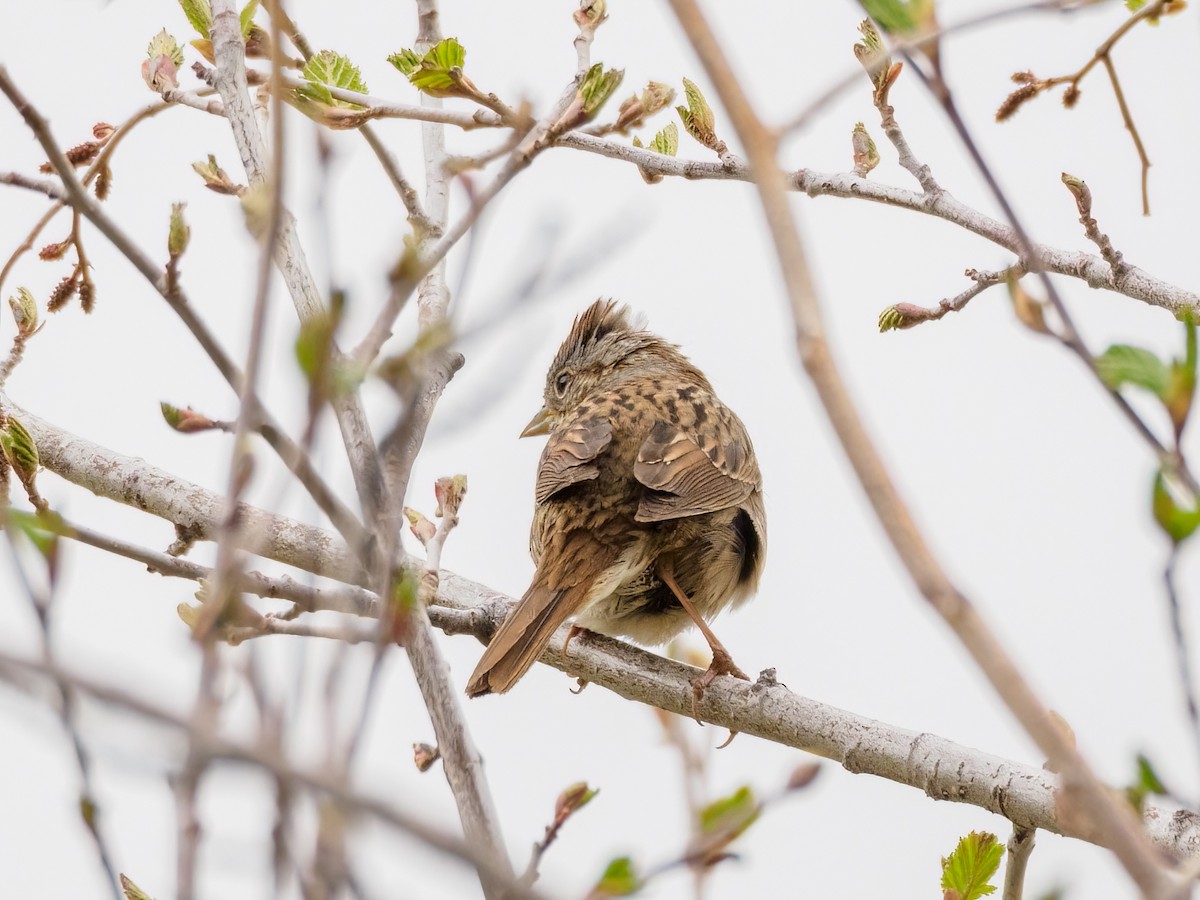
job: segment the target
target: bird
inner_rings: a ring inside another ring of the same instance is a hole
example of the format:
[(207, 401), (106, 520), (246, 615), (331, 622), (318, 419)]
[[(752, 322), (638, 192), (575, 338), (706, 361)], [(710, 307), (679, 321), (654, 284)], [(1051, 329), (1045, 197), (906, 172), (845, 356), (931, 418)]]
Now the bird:
[(766, 520), (760, 468), (747, 430), (736, 414), (719, 399), (706, 376), (674, 344), (647, 330), (643, 319), (613, 300), (600, 298), (576, 318), (547, 372), (543, 406), (521, 433), (521, 437), (549, 435), (537, 469), (529, 550), (537, 568), (528, 589), (491, 638), (466, 687), (470, 697), (507, 692), (532, 667), (558, 628), (574, 616), (570, 639), (583, 629), (648, 645), (664, 644), (694, 623), (712, 649), (712, 665), (693, 682), (694, 708), (716, 676), (729, 675), (748, 680), (706, 622), (724, 609), (741, 605), (755, 593), (765, 562)]

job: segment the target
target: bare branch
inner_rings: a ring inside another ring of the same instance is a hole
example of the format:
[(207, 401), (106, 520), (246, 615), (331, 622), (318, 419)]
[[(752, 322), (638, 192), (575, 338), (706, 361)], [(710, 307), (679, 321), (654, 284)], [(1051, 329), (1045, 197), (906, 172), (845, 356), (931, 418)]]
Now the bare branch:
[[(708, 688), (699, 709), (703, 721), (807, 751), (838, 762), (851, 772), (872, 774), (919, 788), (932, 797), (977, 805), (1019, 824), (1096, 842), (1099, 836), (1078, 816), (1063, 816), (1059, 803), (1062, 779), (1043, 768), (1003, 760), (930, 735), (894, 727), (796, 695), (766, 676), (754, 686), (721, 678)], [(210, 539), (220, 519), (221, 496), (66, 433), (3, 401), (0, 395), (0, 411), (15, 411), (36, 441), (45, 468), (101, 495), (170, 519), (185, 509), (199, 539)], [(563, 626), (542, 656), (542, 662), (633, 700), (684, 716), (691, 716), (696, 669), (621, 642), (590, 633), (575, 637), (566, 656), (562, 648), (569, 629)], [(253, 529), (265, 542), (255, 550), (268, 558), (355, 583), (366, 578), (347, 549), (326, 532), (243, 506), (243, 515), (272, 523), (271, 529)], [(470, 634), (485, 642), (500, 625), (514, 599), (443, 569), (439, 574), (437, 601), (427, 612), (435, 626), (451, 634)], [(1147, 805), (1142, 822), (1156, 847), (1176, 858), (1200, 857), (1200, 814), (1185, 809), (1172, 813)], [(336, 591), (335, 602), (327, 608), (343, 610), (345, 605)], [(157, 567), (167, 561), (150, 557), (142, 560)], [(312, 595), (313, 609), (324, 609)]]

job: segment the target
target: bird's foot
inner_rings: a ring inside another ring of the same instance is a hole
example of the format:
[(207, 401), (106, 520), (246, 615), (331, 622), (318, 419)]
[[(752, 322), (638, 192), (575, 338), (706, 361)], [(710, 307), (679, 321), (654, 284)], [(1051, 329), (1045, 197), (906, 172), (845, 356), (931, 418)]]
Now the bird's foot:
[[(721, 646), (713, 648), (712, 660), (709, 666), (693, 683), (693, 698), (692, 702), (693, 716), (699, 724), (703, 724), (699, 714), (699, 705), (708, 686), (720, 675), (729, 675), (746, 681), (750, 680), (749, 676), (736, 665), (730, 654)], [(727, 746), (737, 732), (731, 732), (730, 738), (720, 747)]]
[(561, 652), (561, 656), (566, 659), (571, 641), (588, 630), (576, 624), (572, 624), (564, 642)]

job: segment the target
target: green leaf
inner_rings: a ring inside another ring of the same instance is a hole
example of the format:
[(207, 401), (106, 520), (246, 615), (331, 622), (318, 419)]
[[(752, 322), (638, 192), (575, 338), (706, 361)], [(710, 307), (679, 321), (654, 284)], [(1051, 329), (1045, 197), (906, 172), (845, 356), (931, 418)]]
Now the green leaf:
[(23, 481), (27, 478), (32, 479), (40, 465), (40, 459), (36, 444), (27, 430), (17, 419), (9, 417), (0, 430), (0, 448), (7, 462)]
[(190, 239), (190, 229), (184, 218), (183, 213), (186, 203), (179, 202), (173, 203), (169, 219), (168, 242), (168, 253), (171, 258), (178, 258), (186, 249)]
[(1145, 6), (1146, 0), (1125, 0), (1125, 5), (1130, 12), (1136, 12)]
[(584, 121), (591, 121), (616, 90), (623, 79), (624, 71), (615, 69), (604, 70), (602, 63), (596, 63), (586, 73), (580, 84), (578, 92), (583, 104)]
[(344, 108), (361, 108), (355, 104), (334, 99), (326, 86), (367, 94), (368, 89), (357, 66), (353, 65), (347, 57), (330, 50), (323, 50), (311, 57), (304, 67), (301, 74), (308, 84), (298, 90), (301, 95), (326, 105)]
[(679, 135), (677, 126), (672, 122), (657, 133), (649, 145), (648, 149), (667, 156), (677, 156)]
[(1106, 385), (1115, 390), (1127, 384), (1143, 388), (1162, 399), (1166, 395), (1169, 379), (1168, 367), (1153, 352), (1133, 346), (1117, 344), (1109, 347), (1095, 361), (1097, 372)]
[(1181, 435), (1189, 416), (1195, 394), (1197, 378), (1197, 337), (1194, 313), (1188, 308), (1181, 317), (1185, 327), (1185, 359), (1174, 359), (1170, 366), (1167, 387), (1162, 401), (1169, 412), (1174, 427), (1177, 440)]
[(1189, 497), (1183, 487), (1176, 484), (1166, 471), (1161, 467), (1156, 476), (1153, 489), (1152, 509), (1155, 520), (1176, 545), (1192, 535), (1200, 525), (1200, 506), (1195, 497)]
[(121, 888), (127, 900), (153, 900), (153, 898), (139, 887), (123, 873), (119, 875)]
[(1136, 781), (1126, 789), (1127, 796), (1132, 806), (1140, 813), (1143, 807), (1145, 799), (1150, 794), (1169, 796), (1170, 792), (1163, 783), (1148, 758), (1143, 754), (1138, 754), (1136, 759), (1137, 769)]
[(894, 35), (903, 35), (910, 34), (916, 30), (917, 26), (910, 3), (899, 0), (860, 0), (861, 5), (868, 15), (873, 19), (887, 32)]
[(239, 16), (240, 28), (243, 39), (249, 37), (253, 23), (253, 19), (259, 7), (259, 0), (250, 0), (242, 9)]
[(589, 803), (598, 793), (598, 789), (593, 789), (585, 782), (578, 782), (563, 790), (558, 797), (555, 804), (554, 822), (560, 826), (569, 817)]
[(462, 68), (465, 62), (465, 48), (456, 38), (450, 37), (440, 41), (427, 52), (423, 61), (441, 69)]
[(1148, 758), (1143, 754), (1138, 754), (1137, 758), (1138, 778), (1139, 785), (1149, 793), (1161, 795), (1167, 795), (1169, 792), (1157, 774)]
[(189, 22), (202, 38), (210, 39), (212, 30), (212, 14), (209, 0), (179, 0), (181, 8)]
[(942, 860), (943, 871), (941, 886), (946, 893), (953, 891), (959, 900), (974, 900), (991, 894), (997, 889), (988, 882), (997, 872), (1004, 850), (994, 834), (972, 832), (960, 840), (950, 857)]
[(642, 887), (642, 883), (636, 872), (630, 857), (619, 857), (609, 863), (600, 879), (595, 886), (592, 895), (615, 897), (634, 895)]
[(677, 105), (676, 109), (686, 130), (693, 138), (706, 147), (711, 148), (716, 144), (715, 125), (715, 115), (697, 85), (684, 77), (683, 82), (687, 107)]
[(2, 523), (10, 532), (22, 534), (47, 561), (51, 566), (55, 564), (59, 542), (60, 532), (66, 531), (65, 524), (57, 514), (49, 511), (33, 514), (10, 508), (3, 512)]
[(323, 312), (307, 319), (303, 322), (295, 345), (296, 358), (302, 371), (310, 382), (316, 383), (322, 381), (328, 373), (335, 329), (337, 323), (334, 317)]
[(743, 786), (730, 796), (716, 800), (702, 809), (699, 815), (700, 831), (706, 835), (724, 832), (730, 840), (745, 831), (758, 817), (760, 808), (749, 786)]
[(388, 56), (386, 60), (407, 77), (420, 65), (421, 57), (410, 49), (404, 49)]
[(19, 334), (25, 339), (37, 333), (39, 329), (39, 313), (36, 300), (30, 291), (24, 287), (17, 287), (17, 296), (7, 298)]
[(147, 48), (147, 58), (152, 60), (161, 55), (170, 58), (177, 68), (183, 64), (184, 59), (182, 50), (176, 39), (164, 28), (153, 37)]
[(446, 96), (469, 95), (470, 91), (464, 91), (461, 83), (461, 70), (465, 63), (465, 49), (456, 38), (447, 38), (440, 41), (422, 56), (411, 49), (405, 49), (387, 56), (388, 61), (410, 80), (412, 84), (423, 92), (433, 96)]

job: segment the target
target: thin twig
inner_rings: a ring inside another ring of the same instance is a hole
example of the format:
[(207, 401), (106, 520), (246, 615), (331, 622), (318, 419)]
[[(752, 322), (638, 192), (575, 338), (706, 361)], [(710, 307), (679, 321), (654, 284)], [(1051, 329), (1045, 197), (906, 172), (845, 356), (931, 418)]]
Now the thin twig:
[(1200, 751), (1200, 699), (1198, 699), (1188, 645), (1176, 583), (1176, 567), (1179, 545), (1173, 544), (1163, 575), (1176, 654), (1179, 680), (1186, 707), (1189, 722), (1192, 728), (1197, 750)]
[(1003, 891), (1001, 900), (1023, 900), (1025, 875), (1030, 855), (1034, 847), (1036, 830), (1015, 825), (1007, 845), (1007, 860)]
[[(98, 805), (92, 771), (91, 756), (85, 745), (77, 723), (77, 699), (75, 689), (68, 679), (54, 678), (53, 683), (58, 696), (58, 710), (60, 722), (73, 750), (80, 779), (79, 813), (92, 839), (112, 897), (119, 900), (120, 896), (117, 885), (117, 874), (112, 855), (101, 829), (101, 810)], [(12, 564), (38, 623), (41, 661), (47, 669), (55, 669), (57, 664), (51, 637), (52, 632), (50, 619), (55, 581), (53, 572), (48, 576), (49, 588), (36, 588), (28, 575), (6, 527)], [(4, 523), (5, 511), (0, 509), (0, 523)]]
[(1044, 79), (1036, 78), (1031, 72), (1018, 73), (1012, 77), (1019, 85), (1004, 101), (996, 114), (997, 121), (1002, 121), (1012, 116), (1022, 104), (1036, 96), (1059, 85), (1068, 86), (1062, 100), (1069, 109), (1074, 106), (1080, 94), (1079, 85), (1097, 64), (1102, 64), (1107, 72), (1125, 127), (1130, 133), (1141, 164), (1141, 195), (1144, 215), (1149, 215), (1148, 174), (1151, 163), (1138, 130), (1134, 122), (1111, 57), (1111, 52), (1119, 41), (1140, 22), (1152, 19), (1158, 21), (1171, 0), (1156, 0), (1143, 6), (1125, 19), (1095, 51), (1092, 57), (1075, 72)]
[(1092, 194), (1084, 181), (1064, 172), (1061, 179), (1075, 199), (1080, 216), (1079, 222), (1084, 228), (1085, 236), (1099, 248), (1101, 256), (1109, 265), (1112, 270), (1114, 278), (1119, 281), (1129, 269), (1129, 264), (1124, 262), (1122, 253), (1115, 249), (1108, 235), (1099, 230), (1097, 221), (1092, 215)]

